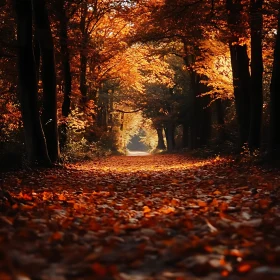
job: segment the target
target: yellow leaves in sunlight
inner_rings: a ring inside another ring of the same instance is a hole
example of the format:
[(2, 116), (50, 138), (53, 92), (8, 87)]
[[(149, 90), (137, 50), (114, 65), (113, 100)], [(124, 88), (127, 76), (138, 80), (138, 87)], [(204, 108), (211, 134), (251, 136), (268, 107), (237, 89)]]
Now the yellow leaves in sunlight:
[(163, 214), (167, 214), (174, 213), (175, 212), (175, 208), (173, 207), (167, 206), (163, 206), (165, 207), (160, 208), (158, 211)]
[(29, 201), (32, 201), (33, 199), (34, 198), (30, 195), (29, 194), (20, 192), (19, 194), (19, 198)]
[(53, 199), (53, 193), (52, 192), (48, 192), (44, 191), (42, 195), (42, 197), (44, 201)]
[(216, 190), (212, 193), (215, 195), (221, 195), (222, 193), (220, 191)]
[(148, 213), (152, 211), (148, 206), (144, 206), (143, 209), (144, 214)]

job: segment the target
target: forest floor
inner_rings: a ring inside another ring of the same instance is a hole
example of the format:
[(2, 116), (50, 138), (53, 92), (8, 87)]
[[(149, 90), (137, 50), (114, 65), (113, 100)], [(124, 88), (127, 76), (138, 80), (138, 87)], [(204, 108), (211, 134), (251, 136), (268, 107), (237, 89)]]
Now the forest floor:
[(63, 168), (32, 171), (9, 172), (1, 174), (0, 199), (0, 280), (74, 280), (103, 279), (130, 280), (165, 280), (224, 279), (275, 280), (280, 278), (280, 172), (276, 169), (237, 163), (231, 160), (220, 158), (201, 160), (181, 155), (157, 155), (159, 156), (131, 157), (120, 156), (107, 158), (85, 163), (68, 165)]

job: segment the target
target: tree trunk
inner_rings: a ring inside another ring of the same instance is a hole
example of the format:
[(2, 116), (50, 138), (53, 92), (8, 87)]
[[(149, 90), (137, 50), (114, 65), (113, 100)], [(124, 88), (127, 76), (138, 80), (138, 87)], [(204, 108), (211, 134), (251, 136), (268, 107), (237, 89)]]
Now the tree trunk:
[(279, 127), (280, 123), (280, 70), (280, 8), (278, 14), (278, 26), (276, 38), (276, 42), (274, 52), (274, 56), (273, 69), (270, 88), (270, 134), (269, 153), (271, 158), (280, 159), (280, 131)]
[(212, 124), (212, 117), (210, 103), (211, 100), (209, 95), (201, 96), (203, 94), (207, 93), (209, 90), (208, 86), (202, 83), (199, 83), (199, 87), (198, 98), (198, 103), (199, 107), (198, 108), (200, 116), (199, 125), (199, 146), (207, 145), (209, 142), (211, 136)]
[(250, 24), (251, 32), (251, 92), (251, 100), (250, 129), (248, 142), (250, 150), (254, 150), (260, 147), (261, 139), (262, 112), (263, 102), (262, 84), (263, 76), (263, 69), (262, 46), (262, 30), (263, 26), (262, 11), (263, 0), (250, 0), (250, 14), (251, 20)]
[(163, 134), (163, 130), (161, 126), (160, 128), (158, 128), (156, 129), (157, 133), (158, 139), (157, 149), (163, 150), (167, 149), (166, 148), (164, 141)]
[(239, 147), (242, 147), (248, 140), (250, 124), (250, 114), (249, 116), (250, 108), (250, 94), (249, 96), (250, 88), (250, 80), (249, 63), (249, 59), (247, 53), (247, 46), (243, 45), (231, 44), (230, 47), (231, 62), (233, 78), (234, 93), (235, 99), (235, 103), (237, 118), (239, 129)]
[(82, 97), (82, 103), (85, 103), (87, 99), (87, 83), (86, 79), (87, 61), (87, 50), (88, 36), (86, 28), (86, 20), (87, 8), (87, 4), (86, 2), (82, 4), (81, 14), (80, 25), (80, 29), (82, 37), (81, 40), (82, 40), (80, 54), (80, 90)]
[(196, 73), (192, 70), (191, 71), (191, 83), (192, 87), (191, 94), (191, 98), (190, 103), (191, 101), (190, 114), (190, 118), (189, 116), (190, 122), (189, 133), (189, 137), (188, 141), (190, 149), (194, 149), (198, 147), (198, 133), (197, 129), (198, 125), (198, 116), (197, 111), (198, 103), (197, 105), (198, 100), (197, 99), (197, 90), (198, 84), (197, 77)]
[(67, 130), (68, 132), (67, 118), (70, 114), (70, 110), (72, 85), (72, 81), (70, 65), (70, 56), (68, 46), (68, 35), (67, 30), (68, 24), (68, 20), (64, 6), (65, 0), (60, 0), (58, 4), (58, 8), (60, 28), (59, 38), (60, 40), (60, 47), (62, 59), (62, 69), (64, 88), (64, 97), (62, 107), (62, 115), (65, 119), (60, 128), (61, 134), (60, 138), (60, 142), (61, 148), (64, 148), (67, 141)]
[(189, 136), (189, 123), (185, 121), (184, 120), (183, 127), (182, 143), (182, 148), (187, 148), (189, 144), (188, 142)]
[(216, 108), (217, 121), (218, 127), (218, 135), (219, 140), (217, 140), (221, 143), (223, 143), (226, 139), (225, 121), (224, 120), (224, 112), (222, 104), (222, 100), (219, 98), (215, 100)]
[(249, 60), (247, 52), (247, 45), (239, 45), (239, 38), (244, 35), (244, 27), (242, 24), (243, 20), (242, 13), (243, 6), (240, 0), (226, 0), (226, 7), (228, 14), (228, 25), (231, 32), (231, 38), (229, 44), (231, 59), (232, 72), (233, 76), (233, 81), (235, 101), (236, 112), (238, 125), (239, 129), (239, 148), (241, 148), (244, 144), (248, 142), (249, 131), (250, 127), (250, 83)]
[(165, 128), (165, 133), (167, 146), (167, 150), (168, 152), (172, 152), (175, 148), (175, 127), (171, 119), (167, 124)]
[(42, 72), (43, 94), (43, 108), (42, 117), (43, 127), (47, 143), (48, 150), (49, 156), (52, 162), (56, 162), (60, 159), (60, 155), (58, 135), (57, 118), (57, 102), (56, 79), (55, 61), (54, 52), (54, 48), (49, 19), (48, 14), (44, 0), (33, 0), (33, 7), (36, 31), (37, 36), (40, 46), (42, 62)]
[(15, 10), (17, 17), (17, 29), (18, 51), (18, 61), (19, 83), (22, 117), (24, 126), (25, 140), (25, 144), (28, 162), (32, 165), (50, 166), (51, 164), (48, 154), (46, 143), (41, 123), (38, 102), (38, 94), (36, 70), (35, 60), (33, 51), (32, 32), (32, 8), (31, 1), (19, 0), (15, 0)]
[(207, 144), (209, 140), (211, 133), (211, 111), (209, 106), (209, 97), (205, 96), (201, 97), (200, 95), (208, 91), (208, 87), (200, 82), (201, 78), (200, 75), (191, 70), (191, 76), (192, 94), (190, 116), (189, 137), (188, 141), (190, 149), (195, 149)]
[(35, 33), (34, 40), (34, 48), (33, 46), (34, 56), (35, 60), (36, 70), (37, 83), (39, 83), (40, 77), (40, 66), (41, 58), (40, 45), (37, 37)]

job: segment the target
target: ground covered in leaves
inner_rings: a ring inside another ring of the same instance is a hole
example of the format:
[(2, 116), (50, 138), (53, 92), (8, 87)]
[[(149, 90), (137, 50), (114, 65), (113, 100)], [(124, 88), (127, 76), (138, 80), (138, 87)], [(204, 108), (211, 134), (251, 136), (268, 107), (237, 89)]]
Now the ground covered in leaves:
[(199, 160), (177, 155), (161, 155), (141, 157), (111, 157), (81, 164), (69, 165), (62, 169), (12, 172), (1, 174), (0, 203), (0, 280), (25, 280), (106, 279), (127, 280), (174, 279), (178, 280), (209, 279), (280, 279), (280, 172), (273, 169), (238, 164), (233, 161), (219, 158), (208, 160)]

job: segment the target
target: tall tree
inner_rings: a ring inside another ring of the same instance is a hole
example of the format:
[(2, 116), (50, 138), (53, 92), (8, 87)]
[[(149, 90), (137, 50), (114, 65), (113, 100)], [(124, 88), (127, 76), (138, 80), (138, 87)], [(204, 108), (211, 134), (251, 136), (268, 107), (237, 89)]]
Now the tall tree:
[(251, 86), (250, 90), (251, 98), (251, 103), (250, 126), (249, 137), (248, 141), (249, 147), (253, 150), (260, 147), (261, 139), (262, 112), (263, 104), (263, 68), (262, 45), (263, 14), (262, 16), (263, 10), (262, 8), (263, 4), (263, 0), (250, 0), (250, 19), (251, 41)]
[(65, 7), (67, 1), (63, 0), (56, 0), (56, 6), (57, 16), (59, 24), (59, 38), (61, 58), (61, 63), (64, 91), (64, 95), (62, 107), (62, 115), (65, 119), (60, 128), (61, 132), (60, 142), (61, 148), (65, 147), (67, 139), (67, 129), (68, 131), (67, 118), (70, 113), (71, 98), (72, 90), (72, 80), (70, 64), (70, 58), (68, 34), (69, 19), (67, 15)]
[(45, 0), (34, 0), (32, 1), (35, 24), (35, 29), (38, 41), (40, 46), (40, 50), (42, 65), (43, 100), (42, 121), (48, 149), (49, 156), (52, 162), (58, 161), (60, 157), (59, 143), (58, 139), (57, 116), (57, 102), (56, 79), (55, 61), (54, 48), (48, 13), (46, 6)]
[(36, 68), (33, 50), (32, 17), (32, 5), (31, 1), (21, 0), (14, 0), (14, 6), (17, 18), (17, 29), (18, 51), (18, 63), (19, 83), (22, 117), (24, 125), (25, 140), (25, 144), (28, 162), (32, 165), (49, 165), (51, 164), (43, 131), (40, 118), (38, 102), (38, 93), (36, 72)]
[(229, 44), (230, 50), (233, 81), (236, 111), (239, 128), (239, 146), (242, 147), (248, 140), (250, 124), (250, 83), (249, 60), (247, 52), (247, 45), (238, 43), (240, 38), (241, 38), (244, 27), (242, 24), (242, 14), (243, 6), (240, 0), (235, 1), (231, 0), (226, 0), (226, 7), (228, 14), (228, 24), (231, 34), (231, 38)]
[(278, 23), (276, 39), (275, 47), (274, 52), (274, 56), (273, 69), (270, 88), (270, 143), (269, 152), (271, 157), (279, 159), (280, 157), (280, 131), (279, 127), (280, 121), (280, 109), (279, 111), (280, 103), (280, 47), (280, 8), (279, 6), (278, 15)]
[(87, 56), (88, 46), (89, 37), (88, 28), (86, 28), (90, 25), (86, 22), (86, 19), (88, 11), (88, 6), (87, 1), (84, 1), (81, 6), (80, 23), (81, 39), (80, 60), (80, 89), (82, 97), (82, 100), (83, 104), (86, 100), (87, 94), (87, 66), (88, 54)]

